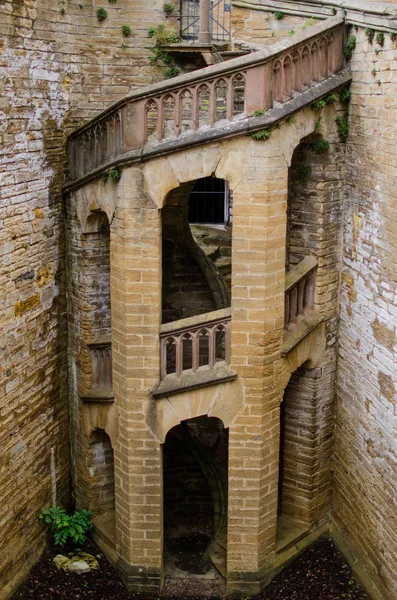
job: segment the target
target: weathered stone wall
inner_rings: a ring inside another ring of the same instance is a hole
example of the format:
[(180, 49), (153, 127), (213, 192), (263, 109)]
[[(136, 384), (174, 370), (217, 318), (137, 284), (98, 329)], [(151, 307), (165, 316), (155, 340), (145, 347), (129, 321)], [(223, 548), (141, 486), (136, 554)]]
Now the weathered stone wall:
[[(163, 69), (151, 64), (149, 58), (154, 41), (147, 36), (147, 28), (163, 20), (162, 2), (152, 1), (144, 6), (137, 0), (118, 0), (117, 5), (105, 3), (109, 18), (100, 23), (95, 15), (100, 2), (66, 0), (60, 4), (49, 0), (3, 0), (0, 4), (0, 153), (0, 259), (1, 263), (0, 406), (2, 459), (0, 473), (2, 555), (0, 561), (0, 597), (6, 597), (38, 556), (44, 541), (43, 526), (36, 518), (37, 513), (55, 500), (51, 492), (50, 455), (53, 447), (58, 504), (66, 505), (71, 500), (66, 371), (66, 328), (64, 216), (60, 189), (65, 177), (66, 157), (66, 133), (133, 89), (163, 77)], [(124, 23), (131, 26), (132, 37), (122, 37), (121, 27)]]
[(246, 43), (261, 47), (273, 44), (285, 38), (293, 37), (294, 33), (311, 26), (319, 21), (312, 18), (298, 16), (294, 16), (282, 13), (282, 18), (278, 20), (275, 16), (276, 8), (273, 13), (264, 11), (259, 9), (247, 8), (240, 5), (233, 7), (232, 14), (232, 39), (235, 44)]
[(396, 384), (397, 378), (396, 355), (396, 257), (397, 235), (395, 203), (397, 184), (396, 157), (396, 113), (397, 79), (395, 59), (397, 46), (386, 33), (383, 47), (368, 42), (364, 30), (352, 31), (357, 38), (357, 45), (351, 64), (353, 78), (350, 111), (350, 130), (347, 149), (344, 228), (344, 257), (340, 316), (337, 417), (335, 439), (334, 517), (339, 528), (340, 539), (345, 538), (355, 556), (365, 567), (361, 572), (375, 597), (391, 599), (397, 598), (397, 589), (395, 556), (397, 551), (397, 527), (395, 500), (397, 494), (396, 471), (397, 466), (396, 443)]

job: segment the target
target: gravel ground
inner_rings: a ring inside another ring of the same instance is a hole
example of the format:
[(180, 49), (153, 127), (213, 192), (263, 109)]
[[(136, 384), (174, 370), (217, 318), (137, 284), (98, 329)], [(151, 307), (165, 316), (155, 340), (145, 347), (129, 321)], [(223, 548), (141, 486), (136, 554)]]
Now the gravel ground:
[[(167, 582), (163, 594), (153, 596), (127, 592), (112, 566), (92, 541), (85, 545), (83, 550), (96, 556), (100, 565), (100, 570), (80, 575), (66, 573), (57, 570), (52, 561), (53, 556), (59, 553), (59, 548), (47, 548), (43, 554), (41, 559), (32, 570), (24, 584), (13, 597), (13, 600), (156, 600), (182, 600), (188, 597), (181, 582)], [(308, 549), (280, 574), (273, 581), (262, 593), (250, 600), (370, 600), (368, 596), (358, 584), (340, 552), (330, 538), (323, 538)], [(214, 595), (205, 590), (205, 594), (189, 595), (189, 600), (221, 600), (223, 595)], [(193, 588), (193, 594), (197, 591)]]

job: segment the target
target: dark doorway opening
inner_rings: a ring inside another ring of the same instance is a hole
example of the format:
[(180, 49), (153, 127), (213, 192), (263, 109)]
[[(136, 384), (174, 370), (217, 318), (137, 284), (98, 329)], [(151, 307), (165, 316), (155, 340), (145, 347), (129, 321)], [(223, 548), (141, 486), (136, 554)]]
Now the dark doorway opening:
[(226, 575), (227, 480), (228, 432), (218, 418), (203, 416), (184, 421), (179, 425), (172, 428), (167, 435), (163, 448), (164, 500), (164, 550), (166, 579), (204, 580), (217, 588), (223, 588), (224, 583), (221, 575)]

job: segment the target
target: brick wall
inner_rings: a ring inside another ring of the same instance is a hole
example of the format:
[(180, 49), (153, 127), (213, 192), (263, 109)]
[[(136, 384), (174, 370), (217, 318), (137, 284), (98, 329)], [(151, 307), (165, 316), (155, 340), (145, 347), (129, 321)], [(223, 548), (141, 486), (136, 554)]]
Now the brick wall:
[[(162, 77), (162, 69), (150, 63), (149, 58), (154, 41), (147, 36), (147, 28), (163, 20), (162, 2), (152, 1), (144, 6), (138, 1), (118, 0), (117, 4), (106, 4), (108, 18), (99, 24), (96, 11), (101, 2), (67, 0), (61, 4), (46, 0), (4, 0), (0, 5), (0, 84), (3, 93), (0, 102), (0, 241), (1, 281), (0, 306), (2, 331), (0, 335), (0, 404), (2, 463), (0, 478), (2, 556), (0, 560), (0, 587), (6, 596), (37, 557), (44, 541), (43, 526), (36, 518), (37, 513), (52, 502), (50, 463), (51, 447), (54, 451), (58, 503), (65, 505), (70, 501), (68, 419), (66, 372), (66, 329), (64, 216), (60, 191), (65, 175), (65, 136), (68, 131), (135, 88)], [(131, 25), (132, 37), (124, 38), (121, 32), (122, 23)]]
[(397, 181), (395, 131), (397, 84), (395, 60), (397, 46), (386, 33), (383, 47), (368, 42), (364, 30), (352, 31), (357, 38), (357, 45), (351, 64), (353, 78), (350, 114), (350, 133), (347, 147), (345, 201), (343, 266), (339, 342), (337, 419), (335, 437), (334, 517), (351, 550), (364, 566), (370, 591), (374, 585), (380, 590), (378, 597), (388, 599), (397, 597), (395, 566), (397, 527), (395, 515), (396, 481), (396, 366), (396, 256), (397, 234), (395, 211)]

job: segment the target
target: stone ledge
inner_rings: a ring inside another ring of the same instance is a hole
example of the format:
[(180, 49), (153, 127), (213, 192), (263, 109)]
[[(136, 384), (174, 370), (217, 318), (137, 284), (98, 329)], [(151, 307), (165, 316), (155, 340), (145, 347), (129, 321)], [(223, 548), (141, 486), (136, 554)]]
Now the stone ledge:
[(85, 394), (80, 394), (80, 399), (85, 403), (114, 403), (114, 392), (110, 389), (94, 389), (89, 391)]
[(298, 324), (297, 328), (293, 330), (286, 333), (281, 351), (281, 356), (285, 356), (299, 343), (325, 319), (324, 315), (320, 314), (315, 314), (305, 318)]
[(295, 2), (288, 0), (257, 0), (257, 2), (251, 1), (237, 0), (232, 3), (234, 7), (273, 13), (279, 11), (285, 14), (305, 18), (312, 16), (321, 19), (329, 19), (332, 14), (332, 10), (347, 11), (344, 15), (347, 23), (363, 27), (370, 27), (384, 31), (397, 30), (397, 8), (390, 3), (384, 2), (377, 3), (358, 0), (306, 0)]
[(174, 373), (167, 376), (152, 393), (153, 398), (159, 398), (185, 392), (186, 391), (234, 380), (238, 375), (223, 361), (218, 363), (212, 368), (207, 365), (198, 369), (195, 373), (191, 370), (185, 370), (179, 378)]

